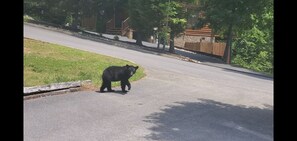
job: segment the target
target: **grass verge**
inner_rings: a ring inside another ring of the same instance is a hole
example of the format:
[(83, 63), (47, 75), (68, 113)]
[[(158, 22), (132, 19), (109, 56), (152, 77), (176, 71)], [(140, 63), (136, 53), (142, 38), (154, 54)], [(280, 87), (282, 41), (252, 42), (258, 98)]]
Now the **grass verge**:
[[(127, 64), (132, 65), (138, 65), (131, 62), (107, 56), (74, 49), (67, 47), (59, 45), (48, 43), (26, 38), (24, 38), (24, 85), (25, 87), (41, 85), (63, 82), (85, 80), (92, 80), (93, 85), (88, 88), (97, 88), (102, 84), (101, 76), (104, 69), (109, 66), (114, 65), (123, 66)], [(135, 75), (130, 78), (130, 82), (131, 81), (139, 80), (145, 76), (143, 67), (139, 66), (140, 67)], [(119, 86), (120, 82), (117, 82), (112, 84), (115, 86)]]

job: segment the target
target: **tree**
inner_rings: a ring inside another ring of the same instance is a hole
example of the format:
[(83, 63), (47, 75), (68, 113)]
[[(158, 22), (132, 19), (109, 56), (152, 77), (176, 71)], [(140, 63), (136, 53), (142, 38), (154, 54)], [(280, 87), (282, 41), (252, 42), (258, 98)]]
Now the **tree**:
[[(80, 21), (79, 16), (81, 15), (79, 14), (91, 15), (97, 12), (99, 8), (99, 3), (103, 1), (103, 0), (25, 0), (24, 3), (24, 13), (27, 14), (37, 17), (42, 20), (52, 23), (59, 24), (64, 24), (67, 20), (69, 21), (73, 21), (72, 25), (75, 29)], [(73, 19), (74, 20), (69, 20), (69, 19)]]
[(167, 30), (169, 33), (169, 37), (170, 43), (169, 52), (173, 53), (175, 52), (174, 47), (174, 37), (178, 34), (184, 31), (186, 27), (186, 12), (180, 2), (176, 1), (171, 1), (169, 0), (168, 2), (162, 3), (159, 4), (160, 7), (160, 11), (163, 15), (163, 26), (165, 23), (165, 28), (167, 28), (165, 31)]
[(236, 56), (234, 56), (233, 62), (239, 65), (256, 71), (265, 72), (271, 74), (273, 74), (273, 7), (266, 7), (265, 10), (264, 14), (258, 16), (254, 15), (252, 15), (252, 21), (254, 25), (251, 29), (244, 31), (246, 32), (241, 32), (235, 40), (233, 46), (236, 51)]
[(169, 34), (170, 38), (170, 47), (169, 51), (174, 53), (174, 37), (185, 30), (186, 26), (186, 22), (187, 12), (186, 7), (185, 7), (187, 3), (192, 3), (197, 0), (185, 0), (187, 1), (179, 0), (129, 0), (129, 6), (130, 24), (133, 29), (137, 31), (137, 39), (136, 43), (141, 45), (141, 38), (147, 35), (151, 35), (154, 27), (158, 27), (159, 33), (164, 36)]
[(162, 17), (157, 21), (159, 21), (161, 26), (160, 29), (162, 29), (161, 31), (170, 33), (169, 34), (169, 42), (170, 46), (169, 48), (169, 52), (173, 53), (175, 52), (174, 47), (174, 37), (176, 36), (185, 30), (187, 21), (187, 17), (189, 16), (190, 12), (187, 8), (188, 5), (195, 5), (197, 4), (197, 0), (160, 0), (158, 6), (158, 13), (161, 13), (160, 17)]
[(231, 57), (230, 59), (231, 52), (232, 38), (238, 35), (239, 32), (252, 28), (254, 24), (251, 18), (252, 15), (259, 15), (263, 14), (265, 7), (269, 7), (272, 6), (272, 0), (200, 0), (200, 6), (201, 4), (200, 10), (201, 16), (197, 25), (201, 27), (202, 26), (208, 24), (213, 30), (216, 34), (219, 34), (227, 37), (227, 41), (226, 46), (224, 57), (227, 63), (231, 63)]
[(65, 10), (66, 12), (67, 10), (67, 15), (72, 17), (73, 18), (73, 22), (71, 24), (72, 27), (75, 28), (79, 25), (81, 16), (83, 15), (86, 16), (90, 16), (98, 13), (99, 9), (99, 3), (101, 3), (104, 1), (102, 0), (64, 0), (60, 1), (60, 8)]
[(145, 36), (152, 34), (153, 28), (154, 27), (157, 25), (157, 20), (155, 20), (159, 18), (159, 15), (155, 9), (154, 11), (156, 1), (152, 0), (130, 0), (128, 1), (129, 7), (130, 25), (133, 30), (135, 30), (137, 35), (136, 40), (136, 44), (141, 45), (142, 45), (142, 41)]
[(66, 12), (64, 9), (60, 8), (60, 3), (62, 3), (58, 0), (25, 0), (24, 3), (24, 14), (28, 14), (36, 19), (48, 22), (58, 24), (63, 24), (66, 17)]

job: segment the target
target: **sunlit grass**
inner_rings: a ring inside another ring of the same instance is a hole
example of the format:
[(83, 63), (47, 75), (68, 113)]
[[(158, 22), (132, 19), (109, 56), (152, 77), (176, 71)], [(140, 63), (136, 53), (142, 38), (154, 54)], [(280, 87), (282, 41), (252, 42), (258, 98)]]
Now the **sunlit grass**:
[[(85, 80), (92, 80), (93, 86), (98, 88), (102, 83), (101, 76), (104, 69), (109, 66), (114, 65), (123, 66), (127, 64), (132, 65), (138, 65), (128, 61), (115, 58), (103, 55), (92, 53), (58, 45), (39, 41), (25, 38), (24, 41), (24, 85), (25, 87), (41, 85), (63, 82)], [(137, 73), (129, 80), (134, 81), (140, 79), (145, 76), (143, 68), (140, 65)], [(113, 86), (118, 86), (120, 83), (113, 83)]]

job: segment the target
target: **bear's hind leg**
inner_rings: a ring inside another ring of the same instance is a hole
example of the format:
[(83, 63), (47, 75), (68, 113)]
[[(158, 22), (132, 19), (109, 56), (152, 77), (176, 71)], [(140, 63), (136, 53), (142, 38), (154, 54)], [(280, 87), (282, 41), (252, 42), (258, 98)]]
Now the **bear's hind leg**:
[(109, 82), (106, 82), (108, 92), (109, 91), (110, 92), (114, 92), (114, 90), (112, 90), (111, 85), (111, 81), (107, 81)]
[(101, 87), (100, 88), (100, 92), (104, 92), (104, 90), (107, 86), (106, 87), (106, 83), (107, 82), (103, 81)]

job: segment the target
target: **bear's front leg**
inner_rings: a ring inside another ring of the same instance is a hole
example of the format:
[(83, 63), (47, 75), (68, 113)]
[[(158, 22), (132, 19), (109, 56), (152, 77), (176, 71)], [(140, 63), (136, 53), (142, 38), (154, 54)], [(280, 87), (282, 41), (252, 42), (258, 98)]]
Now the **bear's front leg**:
[(131, 85), (128, 79), (127, 82), (128, 90), (132, 89), (131, 88)]
[(127, 81), (123, 80), (121, 82), (121, 86), (122, 92), (128, 92), (125, 90), (126, 84), (127, 86)]

